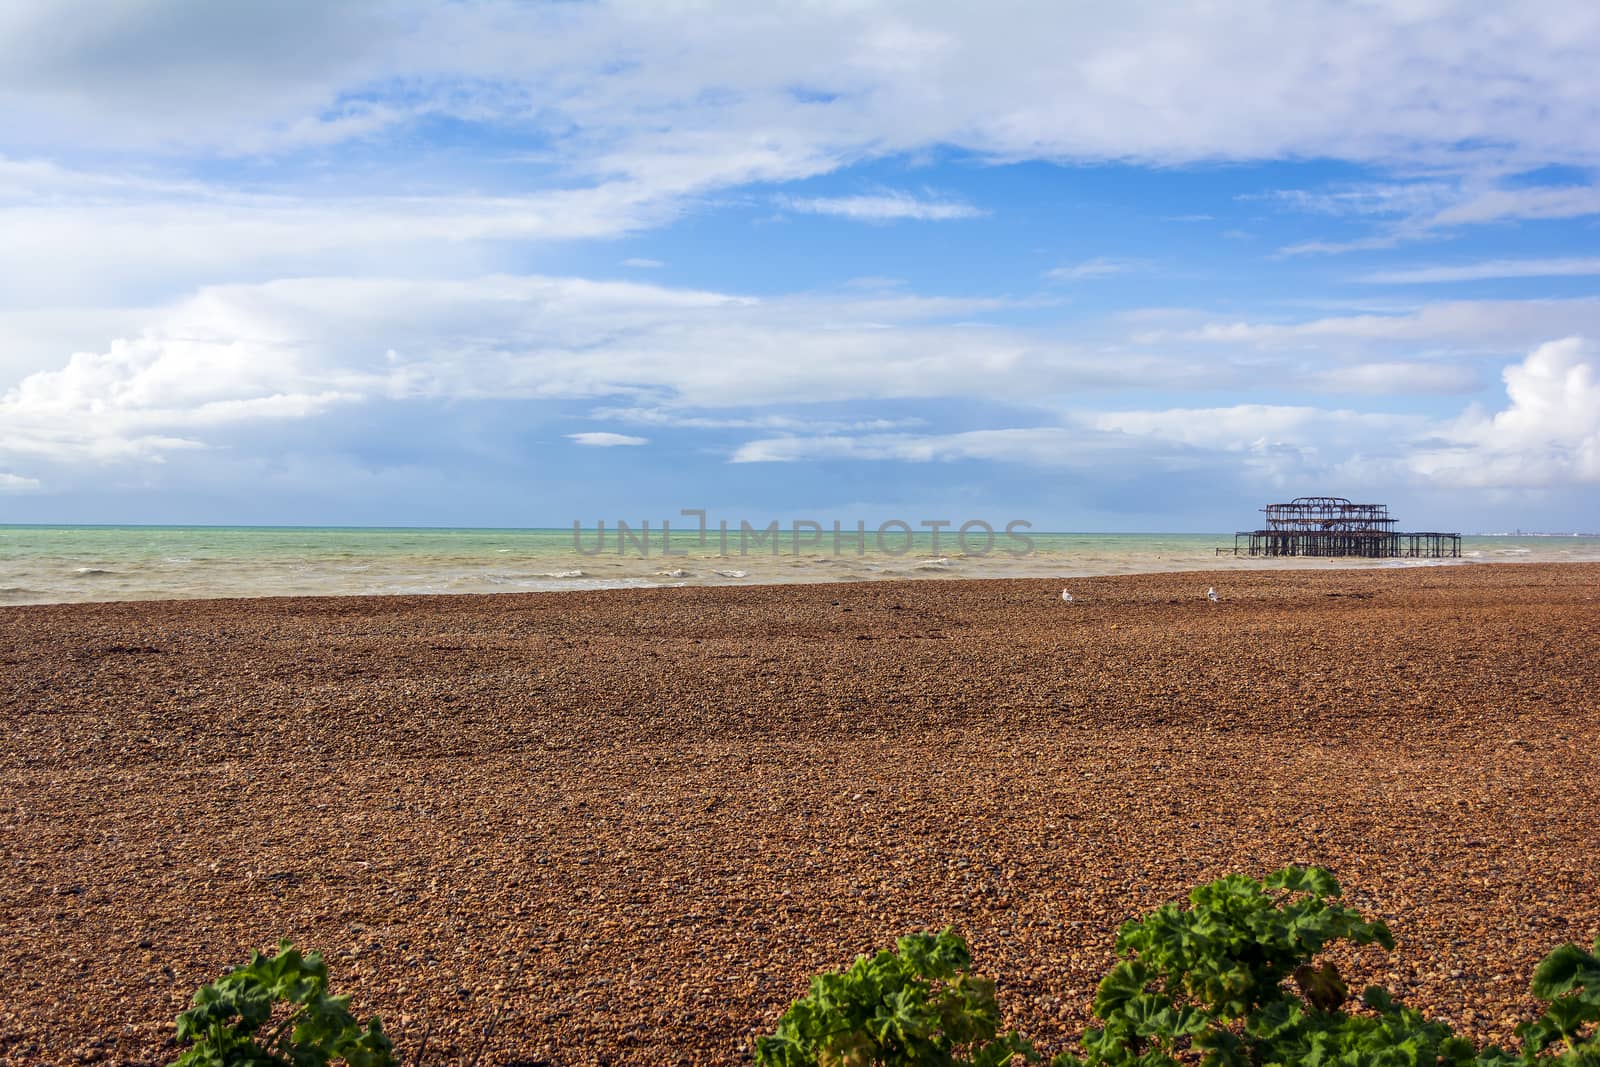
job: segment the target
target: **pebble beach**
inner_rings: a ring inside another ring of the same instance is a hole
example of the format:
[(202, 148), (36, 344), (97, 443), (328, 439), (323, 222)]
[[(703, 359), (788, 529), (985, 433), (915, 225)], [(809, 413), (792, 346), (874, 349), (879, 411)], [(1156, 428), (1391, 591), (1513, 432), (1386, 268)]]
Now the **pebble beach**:
[(1077, 1039), (1120, 924), (1221, 874), (1312, 862), (1332, 868), (1356, 906), (1391, 923), (1399, 945), (1337, 955), (1352, 989), (1374, 981), (1479, 1040), (1502, 1040), (1535, 1008), (1526, 986), (1535, 962), (1557, 943), (1600, 935), (1600, 563), (1129, 575), (1063, 580), (953, 580), (443, 596), (280, 598), (0, 607), (0, 972), (0, 1063), (164, 1065), (176, 1057), (173, 1020), (198, 986), (282, 937), (323, 953), (357, 1014), (380, 1013), (407, 1063), (560, 1064), (739, 1064), (812, 976), (914, 930), (954, 925), (970, 941), (978, 972), (997, 978), (1006, 1019), (1051, 1054)]

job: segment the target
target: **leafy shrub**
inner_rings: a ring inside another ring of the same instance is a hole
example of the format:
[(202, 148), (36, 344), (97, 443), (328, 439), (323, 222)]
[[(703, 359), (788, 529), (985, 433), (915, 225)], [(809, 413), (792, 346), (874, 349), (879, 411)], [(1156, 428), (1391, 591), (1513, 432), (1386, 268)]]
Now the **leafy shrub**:
[[(173, 1067), (324, 1067), (339, 1059), (352, 1067), (393, 1067), (392, 1045), (375, 1016), (364, 1029), (348, 1011), (349, 996), (332, 997), (327, 994), (327, 967), (320, 954), (303, 955), (287, 941), (280, 941), (277, 954), (271, 958), (254, 951), (249, 962), (196, 992), (192, 1008), (177, 1018), (177, 1038), (192, 1045), (175, 1063)], [(280, 1003), (294, 1006), (263, 1039), (260, 1035)]]
[[(1493, 1046), (1481, 1052), (1446, 1025), (1399, 1004), (1382, 987), (1369, 987), (1360, 997), (1366, 1013), (1347, 1013), (1348, 989), (1332, 962), (1313, 962), (1321, 948), (1337, 940), (1394, 947), (1387, 927), (1337, 903), (1342, 890), (1331, 874), (1323, 869), (1290, 867), (1259, 881), (1235, 874), (1192, 890), (1186, 911), (1172, 903), (1120, 929), (1116, 949), (1127, 954), (1102, 981), (1093, 1008), (1102, 1025), (1088, 1030), (1081, 1041), (1086, 1057), (1060, 1054), (1052, 1067), (1175, 1067), (1181, 1061), (1218, 1067), (1600, 1067), (1600, 1039), (1591, 1028), (1600, 1018), (1600, 962), (1574, 945), (1561, 946), (1539, 966), (1532, 992), (1551, 1003), (1543, 1017), (1517, 1028), (1524, 1047), (1518, 1057)], [(1544, 1054), (1560, 1041), (1558, 1055)]]
[(965, 942), (949, 928), (938, 934), (916, 934), (898, 939), (897, 952), (883, 951), (872, 957), (860, 956), (848, 970), (822, 974), (813, 979), (808, 996), (796, 1001), (780, 1019), (776, 1033), (756, 1040), (755, 1057), (759, 1067), (865, 1067), (876, 1064), (888, 1067), (1002, 1067), (1019, 1054), (1033, 1063), (1039, 1058), (1031, 1045), (1013, 1033), (997, 1035), (1000, 1019), (994, 982), (971, 974), (971, 955)]
[(1589, 952), (1569, 943), (1556, 948), (1536, 969), (1531, 985), (1531, 993), (1548, 1004), (1541, 1018), (1520, 1024), (1515, 1032), (1522, 1043), (1521, 1055), (1515, 1057), (1492, 1048), (1481, 1058), (1492, 1067), (1512, 1063), (1550, 1067), (1600, 1067), (1600, 937)]

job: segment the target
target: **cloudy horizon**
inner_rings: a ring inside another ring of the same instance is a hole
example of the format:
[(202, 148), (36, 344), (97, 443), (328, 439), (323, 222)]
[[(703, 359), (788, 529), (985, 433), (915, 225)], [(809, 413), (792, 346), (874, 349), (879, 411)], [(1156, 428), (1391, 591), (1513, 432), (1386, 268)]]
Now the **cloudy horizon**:
[(1472, 3), (1334, 4), (1196, 12), (1179, 5), (812, 5), (765, 13), (731, 5), (460, 3), (212, 5), (156, 0), (97, 5), (22, 1), (0, 11), (0, 517), (0, 521), (557, 526), (582, 518), (672, 515), (685, 506), (756, 517), (1025, 516), (1039, 529), (1209, 531), (1242, 528), (1267, 501), (1320, 492), (1389, 502), (1405, 526), (1472, 530), (1600, 528), (1600, 103), (1600, 8), (1563, 2), (1510, 11)]

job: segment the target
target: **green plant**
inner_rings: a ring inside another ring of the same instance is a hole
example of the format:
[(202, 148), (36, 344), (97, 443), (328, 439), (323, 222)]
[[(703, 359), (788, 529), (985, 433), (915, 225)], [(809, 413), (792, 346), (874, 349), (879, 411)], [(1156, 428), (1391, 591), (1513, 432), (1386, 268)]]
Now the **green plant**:
[(859, 957), (849, 969), (814, 977), (808, 995), (795, 1002), (781, 1018), (775, 1034), (757, 1039), (754, 1058), (760, 1067), (1000, 1067), (1019, 1055), (1034, 1063), (1039, 1058), (1033, 1047), (1014, 1033), (998, 1034), (1000, 1018), (994, 981), (972, 975), (969, 947), (951, 929), (936, 934), (916, 934), (898, 939), (897, 950)]
[[(191, 1009), (177, 1017), (178, 1041), (193, 1045), (175, 1062), (174, 1067), (324, 1067), (339, 1059), (352, 1067), (393, 1067), (392, 1045), (375, 1016), (364, 1029), (348, 1011), (349, 997), (327, 995), (327, 967), (319, 953), (303, 955), (287, 941), (280, 941), (277, 954), (270, 957), (254, 951), (249, 962), (196, 992)], [(261, 1034), (280, 1003), (292, 1006), (262, 1038)]]
[(1530, 986), (1532, 994), (1548, 1004), (1540, 1018), (1518, 1025), (1516, 1032), (1522, 1043), (1521, 1055), (1514, 1057), (1492, 1048), (1483, 1058), (1488, 1065), (1519, 1063), (1532, 1067), (1536, 1062), (1543, 1067), (1600, 1067), (1600, 938), (1596, 939), (1591, 952), (1569, 943), (1558, 947), (1538, 965)]
[(1494, 1046), (1481, 1052), (1447, 1026), (1400, 1004), (1382, 987), (1368, 987), (1360, 998), (1364, 1013), (1346, 1012), (1350, 994), (1332, 962), (1315, 963), (1315, 955), (1335, 940), (1394, 947), (1388, 928), (1336, 902), (1342, 893), (1334, 877), (1323, 869), (1290, 867), (1259, 880), (1233, 874), (1191, 891), (1187, 910), (1172, 903), (1120, 929), (1116, 949), (1127, 956), (1102, 980), (1093, 1008), (1102, 1025), (1087, 1030), (1081, 1042), (1086, 1056), (1059, 1055), (1052, 1067), (1169, 1067), (1196, 1061), (1206, 1067), (1600, 1067), (1600, 1039), (1592, 1028), (1600, 1019), (1600, 961), (1572, 945), (1559, 947), (1540, 965), (1532, 984), (1534, 994), (1550, 1002), (1543, 1017), (1517, 1028), (1524, 1048), (1516, 1057)]

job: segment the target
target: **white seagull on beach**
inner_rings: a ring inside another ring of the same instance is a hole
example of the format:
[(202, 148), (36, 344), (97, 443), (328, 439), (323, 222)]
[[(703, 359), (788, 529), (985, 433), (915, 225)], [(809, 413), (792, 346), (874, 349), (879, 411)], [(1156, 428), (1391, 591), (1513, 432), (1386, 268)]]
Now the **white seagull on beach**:
[(1217, 603), (1219, 599), (1218, 595), (1213, 587), (1208, 587), (1207, 596), (1208, 600), (1212, 603)]
[(1061, 596), (1062, 600), (1067, 603), (1072, 603), (1074, 599), (1070, 591), (1063, 589)]

